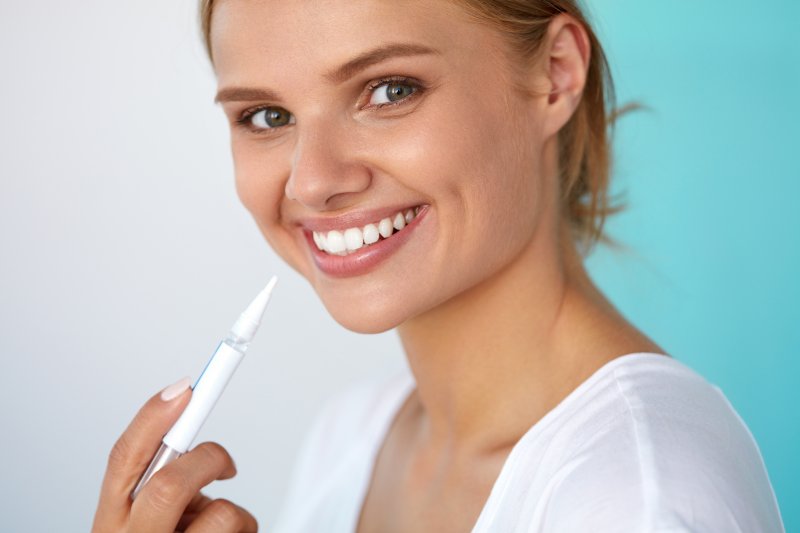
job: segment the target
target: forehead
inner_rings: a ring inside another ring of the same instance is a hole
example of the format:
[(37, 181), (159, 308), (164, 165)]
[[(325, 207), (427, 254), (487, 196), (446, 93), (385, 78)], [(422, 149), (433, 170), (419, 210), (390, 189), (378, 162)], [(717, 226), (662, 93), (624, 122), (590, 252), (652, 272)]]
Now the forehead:
[(454, 64), (499, 47), (499, 37), (477, 22), (454, 2), (443, 0), (394, 1), (386, 0), (221, 0), (216, 3), (211, 25), (211, 44), (216, 73), (220, 83), (257, 83), (261, 77), (265, 80), (327, 72), (362, 52), (387, 43), (413, 43), (436, 49), (448, 63)]

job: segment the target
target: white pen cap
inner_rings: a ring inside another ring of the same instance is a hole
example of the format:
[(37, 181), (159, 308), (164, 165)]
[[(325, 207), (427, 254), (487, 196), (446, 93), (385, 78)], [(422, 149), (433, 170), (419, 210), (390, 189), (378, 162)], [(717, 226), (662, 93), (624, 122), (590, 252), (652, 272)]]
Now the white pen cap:
[(240, 316), (230, 331), (244, 342), (250, 342), (253, 338), (259, 326), (273, 289), (277, 281), (277, 276), (273, 276), (265, 287), (250, 304), (244, 312)]

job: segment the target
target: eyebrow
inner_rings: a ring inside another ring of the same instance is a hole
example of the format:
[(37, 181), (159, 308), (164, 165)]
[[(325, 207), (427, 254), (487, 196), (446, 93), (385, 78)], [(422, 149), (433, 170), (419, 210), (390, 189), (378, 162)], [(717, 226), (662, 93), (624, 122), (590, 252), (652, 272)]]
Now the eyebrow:
[[(422, 55), (440, 55), (441, 51), (425, 46), (412, 43), (390, 43), (365, 52), (340, 66), (325, 74), (324, 78), (332, 83), (341, 84), (369, 67), (392, 58)], [(222, 88), (214, 99), (215, 103), (230, 101), (279, 100), (278, 93), (268, 89), (238, 87)]]
[(221, 89), (217, 94), (214, 100), (215, 103), (230, 102), (230, 101), (239, 102), (262, 100), (269, 100), (276, 101), (280, 99), (276, 93), (267, 89), (262, 89), (238, 87), (232, 87)]
[(325, 75), (325, 78), (334, 83), (342, 83), (371, 66), (391, 58), (421, 55), (441, 54), (438, 50), (421, 45), (412, 43), (391, 43), (365, 52)]

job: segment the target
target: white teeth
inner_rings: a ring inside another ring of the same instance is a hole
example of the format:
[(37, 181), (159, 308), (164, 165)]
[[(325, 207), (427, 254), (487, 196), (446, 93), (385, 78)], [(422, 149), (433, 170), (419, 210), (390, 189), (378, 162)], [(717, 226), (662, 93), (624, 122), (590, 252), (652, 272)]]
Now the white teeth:
[(341, 232), (334, 230), (327, 233), (326, 240), (326, 251), (332, 254), (337, 254), (345, 251), (346, 245), (343, 234)]
[(364, 244), (362, 232), (359, 228), (348, 228), (344, 233), (344, 240), (348, 251), (353, 251), (357, 250), (363, 246)]
[(349, 228), (343, 231), (333, 230), (326, 232), (312, 232), (313, 240), (318, 249), (333, 255), (346, 255), (363, 247), (378, 242), (382, 236), (385, 239), (390, 237), (395, 230), (400, 231), (418, 215), (420, 208), (416, 207), (399, 212), (392, 217), (385, 218), (375, 223), (368, 224), (361, 228)]
[(378, 241), (380, 236), (378, 228), (375, 224), (367, 224), (363, 229), (363, 237), (364, 243), (368, 245), (374, 243)]
[(322, 251), (326, 251), (326, 240), (325, 235), (317, 232), (312, 232), (312, 236), (315, 243), (318, 249)]
[(391, 236), (393, 232), (393, 226), (392, 222), (390, 218), (383, 218), (379, 223), (378, 228), (379, 232), (382, 237), (387, 238)]

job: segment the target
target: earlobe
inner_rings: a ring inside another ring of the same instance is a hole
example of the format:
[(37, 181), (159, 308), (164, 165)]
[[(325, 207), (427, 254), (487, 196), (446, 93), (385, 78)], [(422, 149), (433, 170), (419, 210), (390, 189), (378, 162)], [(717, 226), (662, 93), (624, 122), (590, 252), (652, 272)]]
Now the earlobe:
[(550, 118), (549, 133), (554, 134), (568, 121), (580, 102), (586, 80), (591, 52), (588, 36), (584, 28), (576, 21), (568, 15), (559, 15), (550, 22), (547, 39), (546, 72), (550, 86), (547, 102)]

